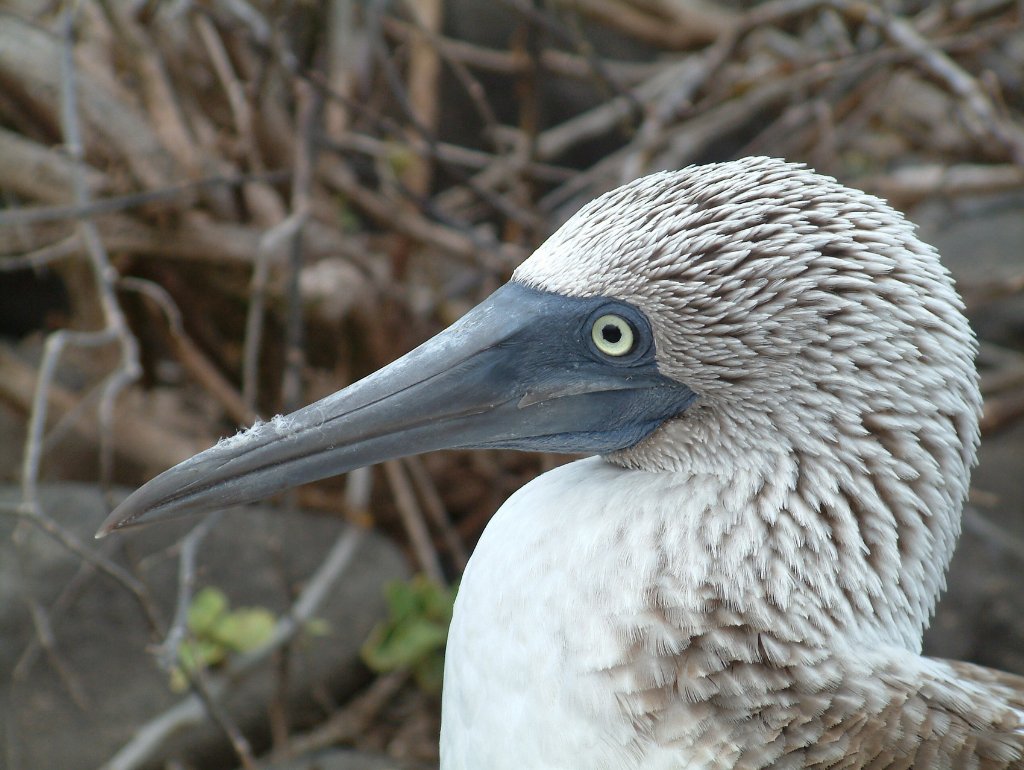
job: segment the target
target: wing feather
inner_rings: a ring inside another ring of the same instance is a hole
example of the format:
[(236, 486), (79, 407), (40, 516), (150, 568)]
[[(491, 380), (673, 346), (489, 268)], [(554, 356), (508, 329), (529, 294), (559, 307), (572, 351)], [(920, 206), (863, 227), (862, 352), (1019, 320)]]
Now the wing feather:
[[(662, 679), (648, 689), (641, 685), (621, 696), (637, 724), (640, 743), (649, 741), (660, 748), (677, 745), (681, 755), (706, 757), (708, 766), (746, 770), (819, 768), (853, 770), (1024, 770), (1024, 678), (972, 664), (925, 658), (899, 648), (882, 648), (841, 658), (823, 651), (815, 664), (789, 667), (757, 662), (722, 665), (720, 656), (705, 648), (698, 636), (686, 650), (665, 657), (673, 662), (677, 677), (670, 683)], [(700, 719), (711, 712), (715, 719)]]

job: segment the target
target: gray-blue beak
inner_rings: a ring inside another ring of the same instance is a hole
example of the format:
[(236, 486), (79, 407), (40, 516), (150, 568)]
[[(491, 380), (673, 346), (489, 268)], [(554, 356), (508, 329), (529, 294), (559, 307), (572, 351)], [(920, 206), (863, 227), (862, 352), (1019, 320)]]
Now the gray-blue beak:
[(345, 389), (289, 415), (261, 423), (160, 474), (128, 497), (106, 520), (98, 535), (139, 523), (252, 502), (288, 488), (389, 459), (445, 448), (503, 448), (575, 453), (605, 453), (635, 445), (663, 422), (681, 413), (696, 398), (692, 390), (658, 372), (651, 329), (644, 315), (628, 304), (604, 298), (570, 298), (509, 283), (445, 331), (383, 369)]

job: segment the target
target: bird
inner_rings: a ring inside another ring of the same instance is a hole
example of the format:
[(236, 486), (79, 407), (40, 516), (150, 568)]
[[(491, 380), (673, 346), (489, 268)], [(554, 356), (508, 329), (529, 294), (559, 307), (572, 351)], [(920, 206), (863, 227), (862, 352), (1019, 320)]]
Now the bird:
[(541, 475), (510, 496), (483, 531), (461, 581), (446, 648), (440, 745), (441, 770), (685, 770), (785, 768), (1024, 768), (1024, 678), (976, 665), (922, 656), (922, 638), (944, 584), (979, 443), (980, 391), (974, 362), (977, 345), (950, 275), (910, 223), (885, 202), (801, 165), (763, 156), (653, 173), (600, 196), (582, 208), (517, 268), (508, 283), (442, 333), (373, 375), (292, 414), (257, 424), (149, 481), (114, 510), (100, 532), (256, 500), (282, 489), (394, 457), (445, 448), (503, 448), (587, 455)]

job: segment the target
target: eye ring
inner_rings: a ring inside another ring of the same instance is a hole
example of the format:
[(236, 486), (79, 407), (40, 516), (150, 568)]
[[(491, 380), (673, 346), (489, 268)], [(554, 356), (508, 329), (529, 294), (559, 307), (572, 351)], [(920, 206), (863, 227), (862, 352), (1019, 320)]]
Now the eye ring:
[(620, 357), (628, 354), (634, 350), (636, 343), (636, 335), (631, 324), (620, 315), (610, 313), (602, 315), (595, 320), (591, 329), (591, 337), (597, 349), (603, 354), (614, 357)]

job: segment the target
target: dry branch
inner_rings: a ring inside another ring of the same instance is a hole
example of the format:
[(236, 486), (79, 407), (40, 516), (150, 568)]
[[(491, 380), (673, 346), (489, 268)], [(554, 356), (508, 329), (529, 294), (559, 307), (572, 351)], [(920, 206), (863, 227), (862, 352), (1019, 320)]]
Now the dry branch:
[(672, 49), (683, 49), (712, 42), (731, 31), (737, 20), (736, 13), (723, 7), (697, 0), (669, 0), (638, 2), (627, 2), (623, 0), (572, 0), (571, 7), (596, 20), (632, 37), (659, 48)]
[(929, 164), (900, 168), (889, 174), (865, 178), (859, 183), (863, 188), (889, 200), (894, 205), (906, 207), (923, 199), (933, 197), (955, 197), (992, 194), (1017, 190), (1024, 188), (1024, 165), (997, 165), (963, 164), (951, 165)]
[[(150, 415), (142, 407), (137, 411), (133, 406), (126, 404), (115, 414), (113, 430), (116, 437), (116, 451), (126, 460), (141, 464), (150, 474), (171, 466), (206, 447), (215, 436), (187, 439), (169, 434), (153, 422)], [(30, 412), (40, 375), (35, 366), (28, 363), (7, 346), (0, 344), (0, 398), (26, 415)], [(55, 415), (77, 413), (78, 417), (71, 429), (78, 435), (98, 448), (100, 441), (100, 426), (98, 418), (91, 409), (79, 409), (83, 398), (52, 382), (46, 391), (48, 426), (56, 421)]]
[[(78, 84), (83, 125), (83, 148), (87, 159), (110, 159), (111, 152), (117, 152), (117, 161), (126, 162), (139, 183), (148, 187), (163, 187), (181, 176), (173, 159), (164, 149), (145, 116), (99, 83), (85, 76)], [(60, 36), (24, 22), (14, 16), (6, 15), (0, 27), (0, 89), (6, 89), (53, 137), (61, 130), (60, 95), (62, 87), (62, 45)]]

